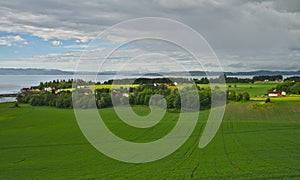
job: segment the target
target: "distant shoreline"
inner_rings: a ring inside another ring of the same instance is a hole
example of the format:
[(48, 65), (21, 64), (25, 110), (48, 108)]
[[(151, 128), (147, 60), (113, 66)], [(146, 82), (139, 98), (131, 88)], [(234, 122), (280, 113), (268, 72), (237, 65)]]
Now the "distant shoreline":
[(7, 103), (16, 102), (16, 97), (0, 97), (0, 103)]
[(9, 94), (5, 93), (7, 94), (0, 94), (0, 103), (2, 103), (15, 102), (16, 100), (16, 96), (17, 98), (18, 93), (7, 93)]
[(17, 97), (18, 93), (12, 93), (8, 94), (0, 94), (0, 98), (7, 97)]

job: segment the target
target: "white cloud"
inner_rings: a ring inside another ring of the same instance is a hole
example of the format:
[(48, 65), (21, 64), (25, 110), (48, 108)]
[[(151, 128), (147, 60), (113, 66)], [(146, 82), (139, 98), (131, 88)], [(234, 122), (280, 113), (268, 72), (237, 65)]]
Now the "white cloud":
[(55, 40), (50, 43), (55, 46), (59, 46), (62, 45), (62, 42), (57, 40)]
[(24, 39), (20, 36), (18, 35), (16, 36), (8, 36), (0, 37), (0, 45), (5, 46), (21, 45), (25, 45), (29, 43)]

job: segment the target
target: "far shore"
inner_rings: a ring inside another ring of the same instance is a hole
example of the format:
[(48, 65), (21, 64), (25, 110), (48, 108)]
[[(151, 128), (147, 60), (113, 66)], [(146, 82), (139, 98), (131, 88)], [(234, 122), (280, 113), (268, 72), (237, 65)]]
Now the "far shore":
[(18, 93), (10, 93), (6, 94), (0, 94), (0, 98), (7, 97), (17, 97)]
[(16, 93), (14, 94), (0, 94), (0, 103), (15, 102), (16, 100), (17, 94)]

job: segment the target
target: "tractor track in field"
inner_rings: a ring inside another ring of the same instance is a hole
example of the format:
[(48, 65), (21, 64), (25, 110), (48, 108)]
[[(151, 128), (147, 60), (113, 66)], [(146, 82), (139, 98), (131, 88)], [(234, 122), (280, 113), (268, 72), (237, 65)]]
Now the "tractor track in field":
[[(243, 142), (239, 139), (241, 139), (239, 135), (239, 133), (235, 133), (234, 130), (233, 122), (230, 122), (231, 126), (230, 125), (229, 130), (232, 132), (230, 133), (229, 134), (235, 145), (235, 151), (238, 151), (236, 152), (240, 151), (241, 148), (246, 149), (248, 148), (242, 143)], [(249, 156), (246, 156), (248, 161), (250, 161), (250, 160)], [(247, 171), (247, 169), (243, 169), (243, 173), (245, 171)], [(223, 135), (225, 134), (227, 133), (223, 133)], [(243, 168), (238, 167), (241, 169)]]
[(197, 163), (197, 164), (193, 169), (191, 173), (190, 178), (193, 179), (194, 175), (194, 174), (198, 168), (200, 164), (200, 162)]
[[(198, 160), (195, 167), (192, 169), (190, 176), (191, 179), (193, 179), (195, 173), (198, 168), (199, 168), (200, 164), (200, 160)], [(191, 156), (195, 150), (196, 149), (198, 148), (198, 143), (197, 142), (199, 141), (196, 141), (196, 144), (191, 153), (189, 157), (183, 161), (187, 161)], [(203, 153), (204, 155), (204, 152)]]
[[(200, 127), (200, 128), (195, 127), (194, 131), (197, 130), (197, 134), (193, 135), (192, 134), (189, 138), (195, 137), (199, 137), (199, 138), (195, 138), (194, 143), (192, 143), (193, 145), (188, 148), (184, 153), (184, 157), (179, 159), (180, 160), (181, 160), (180, 162), (176, 163), (175, 167), (171, 169), (171, 172), (174, 172), (182, 166), (182, 164), (189, 160), (190, 160), (191, 156), (193, 155), (195, 150), (198, 148), (199, 141), (201, 132), (202, 132), (201, 130), (203, 129), (204, 123), (202, 123)], [(198, 162), (196, 166), (193, 168), (192, 172), (191, 176), (193, 176), (192, 174), (193, 174), (196, 169), (197, 169), (200, 164), (200, 162)], [(189, 169), (191, 168), (186, 168)]]
[(241, 168), (234, 163), (232, 161), (227, 150), (226, 144), (225, 141), (224, 132), (223, 134), (224, 130), (223, 132), (223, 127), (222, 125), (221, 130), (223, 144), (223, 148), (226, 155), (226, 157), (231, 166), (236, 169), (240, 171), (243, 171)]
[(25, 158), (22, 159), (14, 162), (16, 164), (23, 162), (27, 159)]
[[(235, 135), (246, 133), (262, 133), (262, 136), (261, 134), (260, 138), (262, 141), (263, 142), (267, 142), (269, 141), (267, 133), (271, 132), (282, 131), (291, 130), (295, 130), (300, 129), (300, 127), (284, 127), (278, 128), (280, 127), (276, 128), (263, 129), (247, 131), (242, 131), (236, 132), (224, 133), (227, 134), (237, 134)], [(280, 143), (277, 143), (277, 146), (278, 148), (283, 150), (284, 153), (286, 151), (286, 147)], [(256, 157), (256, 156), (252, 158), (253, 159), (258, 158), (262, 159), (263, 158), (265, 162), (268, 162), (269, 160), (263, 157)], [(285, 139), (287, 141), (292, 144), (297, 145), (299, 145), (299, 143)], [(280, 139), (284, 139), (283, 137), (275, 133), (276, 137), (276, 138)], [(264, 117), (266, 117), (266, 114), (263, 114)], [(274, 123), (270, 122), (272, 123), (270, 124), (276, 124)], [(246, 158), (250, 160), (251, 158)], [(260, 123), (256, 123), (257, 125)], [(244, 147), (246, 146), (241, 145)]]
[(91, 143), (73, 143), (71, 144), (51, 144), (35, 145), (19, 146), (8, 146), (4, 147), (6, 146), (0, 148), (0, 150), (18, 149), (31, 148), (40, 148), (55, 147), (71, 146), (80, 146), (89, 144)]
[(235, 134), (250, 133), (264, 132), (273, 131), (278, 131), (291, 130), (295, 130), (300, 129), (300, 127), (291, 127), (287, 128), (275, 128), (269, 129), (253, 130), (242, 131), (228, 132), (227, 133), (225, 132), (224, 134)]
[[(197, 134), (189, 137), (199, 137), (199, 138), (195, 138), (193, 145), (185, 151), (184, 155), (185, 157), (182, 161), (177, 164), (175, 168), (172, 169), (172, 171), (174, 171), (180, 167), (183, 163), (190, 159), (190, 158), (193, 154), (194, 152), (198, 147), (200, 136), (201, 133), (200, 133), (203, 128), (204, 124), (205, 123), (202, 123)], [(198, 161), (198, 163), (195, 168), (194, 168), (192, 173), (196, 170), (200, 163)], [(197, 128), (193, 129), (196, 130), (196, 129)]]
[(214, 144), (214, 149), (213, 147), (214, 155), (214, 166), (215, 172), (218, 176), (220, 174), (217, 168), (217, 158), (216, 151), (217, 147), (216, 149), (216, 144)]

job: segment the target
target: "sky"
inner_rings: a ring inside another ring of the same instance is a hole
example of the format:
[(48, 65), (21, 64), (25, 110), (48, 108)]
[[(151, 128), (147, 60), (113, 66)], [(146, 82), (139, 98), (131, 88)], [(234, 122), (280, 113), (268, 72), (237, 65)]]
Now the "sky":
[[(154, 17), (167, 18), (185, 24), (201, 35), (213, 50), (218, 59), (224, 71), (282, 70), (300, 70), (300, 0), (183, 0), (111, 0), (107, 1), (97, 0), (84, 1), (80, 0), (11, 0), (0, 2), (0, 67), (57, 69), (74, 71), (80, 59), (85, 66), (82, 70), (92, 70), (104, 54), (111, 50), (118, 49), (105, 63), (105, 70), (114, 70), (118, 67), (123, 67), (124, 62), (131, 62), (129, 69), (133, 67), (140, 69), (150, 65), (149, 60), (165, 71), (172, 69), (173, 60), (166, 60), (174, 58), (189, 70), (197, 70), (189, 54), (177, 47), (162, 41), (143, 40), (123, 45), (124, 40), (133, 34), (137, 36), (143, 35), (147, 36), (157, 30), (166, 34), (176, 32), (178, 37), (184, 39), (189, 35), (182, 31), (158, 24), (155, 24), (147, 30), (139, 26), (135, 28), (129, 26), (121, 27), (108, 35), (99, 39), (99, 34), (115, 25), (132, 19), (146, 17)], [(206, 65), (206, 70), (213, 70), (213, 64), (207, 54), (197, 58), (205, 59)]]

